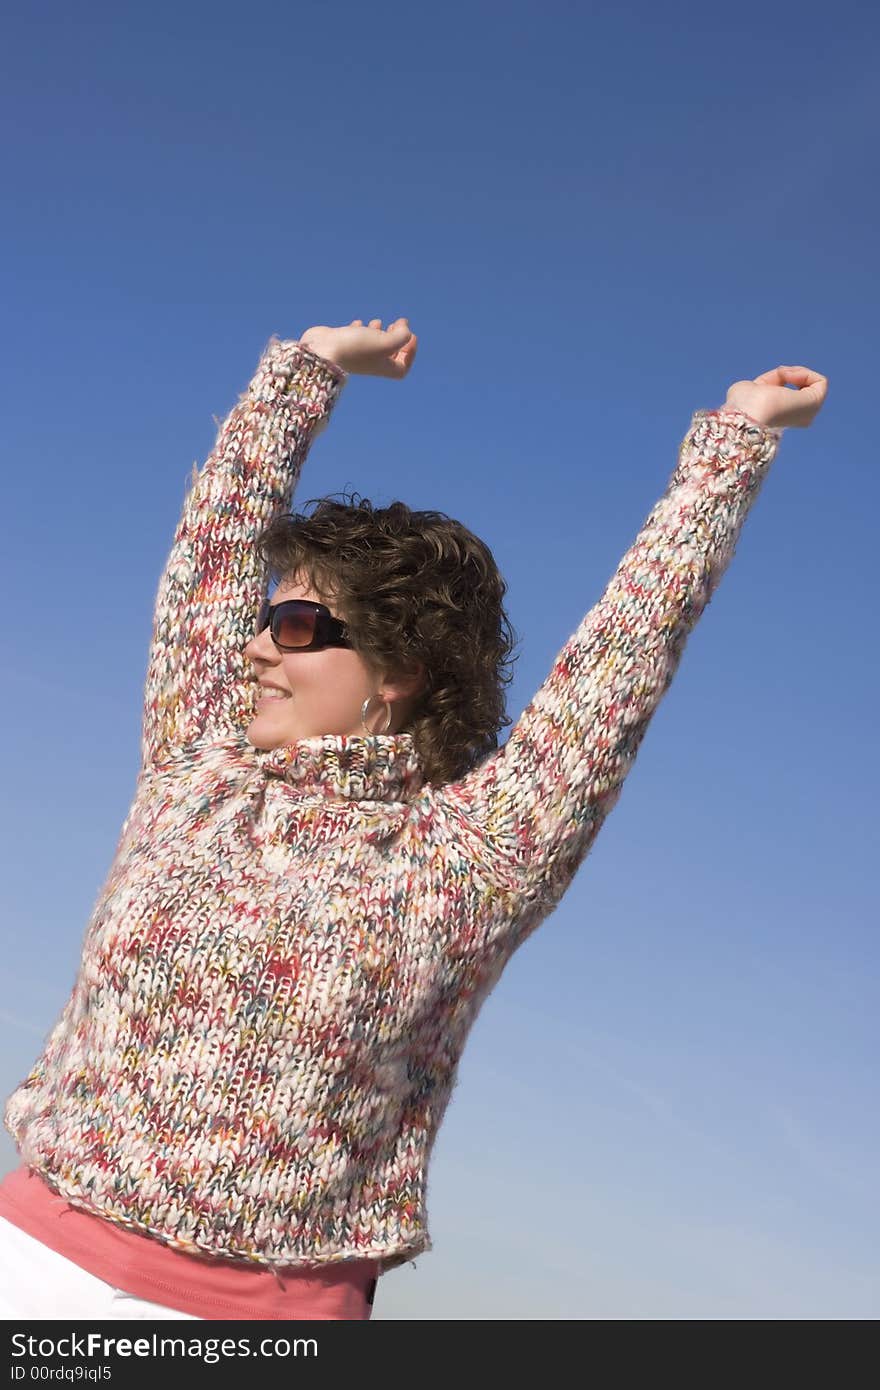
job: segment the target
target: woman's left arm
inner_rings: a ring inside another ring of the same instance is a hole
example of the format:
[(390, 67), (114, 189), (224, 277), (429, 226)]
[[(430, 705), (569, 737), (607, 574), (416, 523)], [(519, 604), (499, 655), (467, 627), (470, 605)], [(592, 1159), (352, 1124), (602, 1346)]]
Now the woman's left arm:
[[(824, 398), (827, 381), (802, 368), (783, 368), (731, 387), (724, 408), (696, 411), (668, 485), (603, 593), (559, 653), (548, 676), (513, 728), (506, 743), (459, 781), (439, 787), (434, 795), (449, 823), (492, 880), (506, 888), (515, 911), (538, 907), (524, 914), (525, 927), (536, 924), (562, 896), (618, 798), (648, 726), (677, 669), (687, 639), (732, 559), (741, 528), (775, 457), (784, 427), (808, 424)], [(795, 393), (778, 383), (799, 381), (798, 372), (810, 376)]]
[(246, 726), (256, 682), (243, 648), (254, 635), (257, 612), (266, 592), (266, 577), (253, 547), (257, 533), (277, 514), (287, 510), (313, 438), (323, 428), (347, 378), (347, 372), (300, 342), (272, 337), (262, 354), (253, 379), (220, 428), (213, 449), (200, 473), (195, 471), (157, 591), (145, 684), (141, 752), (144, 767), (156, 763), (175, 749), (201, 738), (219, 738)]

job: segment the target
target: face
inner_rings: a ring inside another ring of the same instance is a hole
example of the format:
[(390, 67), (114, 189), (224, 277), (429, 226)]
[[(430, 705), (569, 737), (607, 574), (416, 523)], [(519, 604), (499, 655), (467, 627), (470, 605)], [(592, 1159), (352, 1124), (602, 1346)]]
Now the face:
[[(330, 647), (315, 651), (279, 652), (268, 627), (248, 643), (244, 653), (253, 664), (258, 679), (280, 689), (268, 690), (256, 706), (256, 714), (245, 734), (252, 746), (266, 750), (324, 734), (367, 735), (361, 716), (361, 706), (369, 696), (379, 696), (391, 705), (392, 713), (388, 730), (383, 729), (389, 709), (375, 697), (367, 711), (369, 733), (398, 733), (408, 718), (417, 676), (394, 680), (389, 674), (372, 668), (353, 648)], [(268, 597), (273, 605), (295, 597), (325, 604), (335, 618), (342, 616), (331, 599), (325, 598), (305, 585), (297, 582), (279, 587)]]

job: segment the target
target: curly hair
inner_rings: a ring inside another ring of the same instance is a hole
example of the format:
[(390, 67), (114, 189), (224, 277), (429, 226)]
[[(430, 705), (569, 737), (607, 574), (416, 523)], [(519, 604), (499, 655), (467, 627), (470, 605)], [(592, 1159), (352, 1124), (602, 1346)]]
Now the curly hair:
[(379, 508), (363, 496), (343, 492), (341, 503), (332, 496), (308, 499), (315, 511), (284, 513), (274, 518), (257, 536), (255, 546), (275, 584), (307, 579), (316, 594), (333, 597), (335, 611), (344, 620), (356, 652), (379, 669), (411, 668), (416, 661), (424, 664), (427, 680), (407, 724), (428, 783), (441, 785), (464, 775), (498, 747), (498, 732), (512, 722), (505, 710), (505, 690), (512, 678), (511, 654), (518, 641), (502, 603), (507, 587), (486, 544), (462, 524), (437, 510), (412, 510), (400, 500)]

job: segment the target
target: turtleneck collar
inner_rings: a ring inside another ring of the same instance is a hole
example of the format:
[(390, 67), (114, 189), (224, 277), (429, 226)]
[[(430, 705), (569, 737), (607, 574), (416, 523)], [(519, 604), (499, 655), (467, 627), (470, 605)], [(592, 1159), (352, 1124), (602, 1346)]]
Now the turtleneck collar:
[(259, 752), (263, 768), (269, 775), (277, 775), (303, 792), (325, 796), (329, 800), (366, 800), (406, 802), (412, 799), (424, 785), (423, 771), (411, 733), (402, 732), (395, 734), (361, 735), (320, 735), (298, 740), (285, 746)]

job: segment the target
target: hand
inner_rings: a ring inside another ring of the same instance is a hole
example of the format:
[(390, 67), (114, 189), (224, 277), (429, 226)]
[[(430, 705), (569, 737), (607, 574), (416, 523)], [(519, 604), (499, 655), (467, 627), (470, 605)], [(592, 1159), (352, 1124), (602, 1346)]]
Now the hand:
[(402, 378), (406, 376), (416, 355), (418, 338), (410, 331), (407, 318), (399, 318), (383, 331), (380, 319), (373, 319), (367, 327), (359, 318), (342, 327), (317, 326), (309, 329), (299, 339), (300, 343), (326, 359), (335, 363), (350, 373), (395, 378)]
[[(743, 411), (758, 423), (768, 427), (788, 427), (803, 428), (810, 425), (824, 402), (828, 387), (827, 377), (803, 366), (780, 366), (765, 373), (751, 381), (745, 380), (736, 382), (728, 389), (726, 405)], [(795, 387), (792, 391), (786, 383)]]

